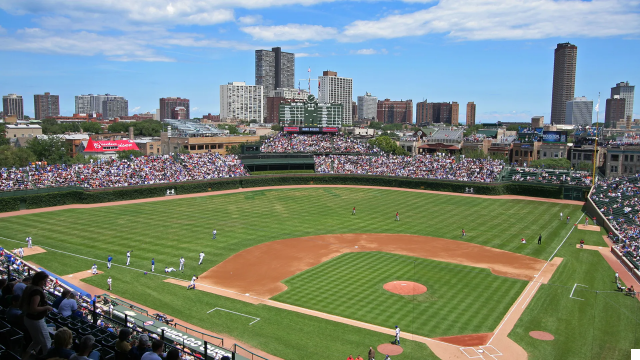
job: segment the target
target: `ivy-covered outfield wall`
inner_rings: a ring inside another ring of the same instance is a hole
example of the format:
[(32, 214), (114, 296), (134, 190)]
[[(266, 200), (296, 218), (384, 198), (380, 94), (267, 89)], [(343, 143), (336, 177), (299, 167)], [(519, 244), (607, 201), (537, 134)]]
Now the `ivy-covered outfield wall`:
[(237, 178), (228, 178), (205, 181), (181, 183), (170, 183), (122, 188), (99, 189), (82, 191), (78, 190), (43, 193), (31, 195), (6, 196), (0, 197), (0, 212), (14, 211), (22, 209), (31, 209), (74, 204), (90, 204), (166, 196), (167, 190), (174, 189), (177, 195), (243, 188), (247, 188), (292, 185), (360, 185), (392, 187), (463, 193), (468, 188), (473, 188), (476, 194), (489, 195), (517, 195), (559, 199), (563, 197), (564, 185), (547, 185), (527, 183), (479, 183), (424, 179), (417, 179), (381, 176), (316, 174), (297, 174), (295, 175), (278, 175), (256, 176)]

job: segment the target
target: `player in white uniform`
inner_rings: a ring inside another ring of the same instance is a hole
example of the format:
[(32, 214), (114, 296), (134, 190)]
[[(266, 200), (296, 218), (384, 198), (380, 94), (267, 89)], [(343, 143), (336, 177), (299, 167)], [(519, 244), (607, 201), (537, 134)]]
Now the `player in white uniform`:
[(97, 267), (97, 265), (95, 264), (93, 264), (92, 269), (92, 274), (94, 275), (98, 274)]
[(19, 255), (22, 259), (24, 256), (24, 251), (22, 247), (18, 249)]
[(110, 276), (107, 281), (109, 290), (111, 291), (112, 289), (112, 280)]
[(127, 251), (127, 261), (126, 265), (129, 266), (130, 262), (131, 252), (133, 251)]
[(172, 267), (168, 268), (170, 267), (165, 267), (165, 273), (169, 273), (175, 271), (176, 271), (176, 269)]
[(199, 256), (200, 256), (199, 265), (201, 265), (204, 257), (205, 256), (204, 252), (201, 252)]
[(181, 257), (180, 260), (180, 268), (179, 266), (180, 271), (184, 272), (184, 261), (185, 263), (184, 257)]
[(213, 235), (213, 239), (216, 239), (217, 231), (215, 228), (212, 233)]
[(27, 237), (26, 239), (28, 247), (28, 248), (32, 248), (32, 239), (31, 237)]
[(199, 278), (195, 275), (194, 274), (191, 280), (190, 285), (188, 285), (187, 289), (195, 289), (195, 280)]
[(395, 331), (395, 343), (396, 345), (400, 345), (400, 329), (397, 325)]

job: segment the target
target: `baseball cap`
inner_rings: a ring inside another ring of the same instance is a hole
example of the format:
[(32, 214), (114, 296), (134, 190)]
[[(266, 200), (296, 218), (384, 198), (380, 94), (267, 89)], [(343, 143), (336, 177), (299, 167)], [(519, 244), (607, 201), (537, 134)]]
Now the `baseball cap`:
[(149, 344), (149, 339), (148, 335), (144, 334), (141, 334), (138, 339), (140, 343), (145, 344), (145, 345)]

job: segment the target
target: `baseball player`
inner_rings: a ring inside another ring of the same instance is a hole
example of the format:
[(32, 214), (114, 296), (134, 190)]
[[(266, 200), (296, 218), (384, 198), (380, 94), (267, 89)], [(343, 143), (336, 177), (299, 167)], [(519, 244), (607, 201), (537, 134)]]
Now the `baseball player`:
[(215, 228), (212, 233), (213, 234), (213, 238), (211, 239), (216, 239), (217, 231)]
[(395, 343), (396, 345), (400, 345), (400, 329), (396, 324), (395, 331)]
[(98, 273), (97, 270), (97, 265), (94, 263), (92, 267), (92, 274), (95, 275)]
[(152, 258), (151, 263), (151, 271), (154, 272), (155, 262), (154, 258)]
[(542, 237), (540, 233), (538, 240), (538, 244), (540, 245), (542, 240)]
[(184, 272), (184, 261), (185, 263), (184, 257), (181, 257), (180, 259), (180, 263), (179, 270), (183, 272)]
[(169, 273), (175, 271), (176, 271), (176, 269), (172, 267), (168, 268), (170, 267), (165, 267), (165, 273)]
[(112, 268), (111, 267), (111, 264), (113, 259), (111, 255), (109, 255), (108, 258), (108, 269)]
[(570, 216), (567, 216), (567, 224), (569, 224), (570, 218)]
[(353, 207), (352, 211), (352, 215), (356, 215), (356, 207)]
[(466, 233), (464, 229), (462, 229), (462, 237), (465, 237), (466, 235)]
[(563, 220), (563, 214), (564, 213), (560, 212), (560, 220)]
[(22, 247), (21, 246), (18, 250), (19, 255), (22, 259), (24, 256), (24, 251)]
[(27, 237), (26, 239), (28, 247), (28, 248), (32, 248), (32, 239), (31, 237)]
[(132, 250), (128, 251), (127, 252), (127, 261), (126, 265), (129, 266), (130, 262), (130, 259)]
[(401, 220), (399, 218), (399, 212), (396, 212), (396, 221), (397, 221)]
[(194, 274), (191, 280), (190, 285), (188, 285), (187, 289), (193, 289), (197, 288), (195, 286), (195, 281), (199, 278)]
[(589, 226), (588, 225), (589, 218), (587, 216), (585, 219), (585, 226)]
[(200, 259), (199, 261), (199, 265), (201, 265), (203, 261), (204, 256), (205, 256), (204, 252), (201, 252), (199, 255)]
[(110, 291), (112, 290), (112, 280), (110, 276), (107, 280), (109, 292)]

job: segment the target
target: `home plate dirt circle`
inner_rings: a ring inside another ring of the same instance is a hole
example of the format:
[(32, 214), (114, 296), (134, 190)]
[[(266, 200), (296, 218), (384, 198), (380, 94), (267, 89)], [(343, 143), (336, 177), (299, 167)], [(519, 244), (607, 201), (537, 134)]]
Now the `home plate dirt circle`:
[(539, 331), (532, 331), (528, 334), (532, 337), (539, 340), (546, 340), (544, 341), (554, 340), (554, 336), (551, 334), (547, 332)]
[(387, 283), (382, 287), (386, 290), (393, 293), (403, 295), (417, 295), (425, 293), (427, 291), (427, 287), (421, 284), (413, 282), (407, 281), (395, 281)]
[(392, 356), (401, 354), (403, 352), (403, 348), (401, 346), (392, 344), (382, 344), (377, 347), (377, 349), (379, 353)]

